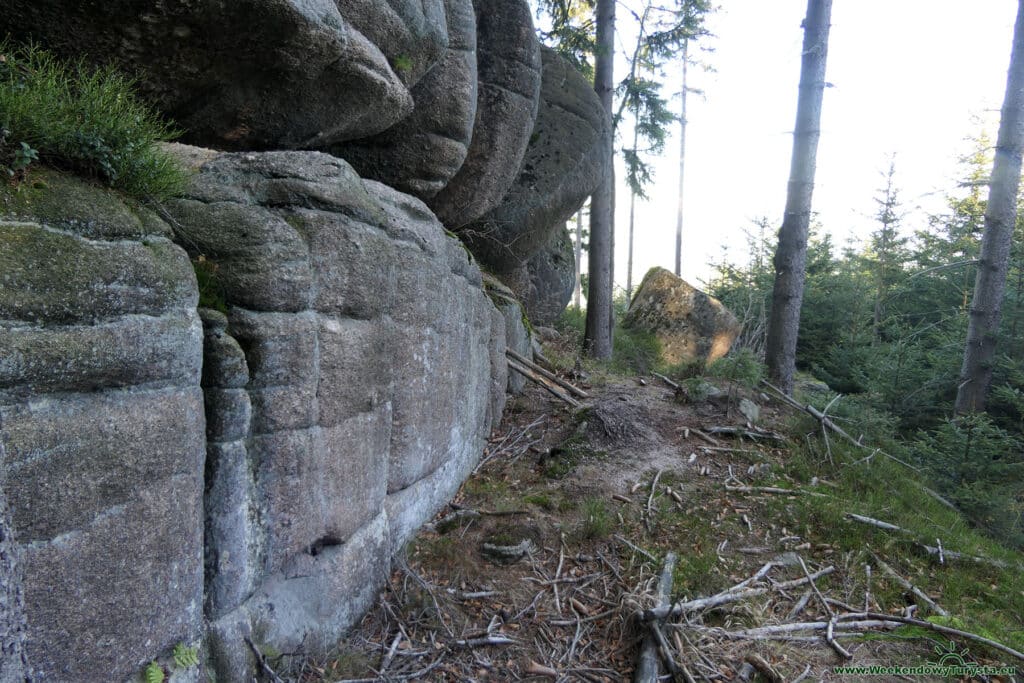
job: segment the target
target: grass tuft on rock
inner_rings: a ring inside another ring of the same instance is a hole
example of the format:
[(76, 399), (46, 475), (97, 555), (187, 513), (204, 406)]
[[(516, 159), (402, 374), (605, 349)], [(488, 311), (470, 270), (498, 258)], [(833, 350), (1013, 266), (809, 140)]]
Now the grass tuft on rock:
[(63, 61), (34, 45), (16, 47), (7, 39), (0, 42), (0, 167), (12, 175), (23, 172), (35, 161), (100, 180), (128, 195), (144, 200), (160, 201), (181, 193), (187, 180), (186, 171), (158, 145), (177, 137), (177, 132), (133, 92), (134, 82), (111, 68), (91, 68), (81, 61)]

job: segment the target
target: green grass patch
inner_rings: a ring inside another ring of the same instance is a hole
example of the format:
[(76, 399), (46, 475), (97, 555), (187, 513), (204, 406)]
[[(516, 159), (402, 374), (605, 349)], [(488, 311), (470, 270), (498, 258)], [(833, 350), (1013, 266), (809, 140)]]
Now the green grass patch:
[[(907, 468), (880, 455), (858, 463), (872, 452), (832, 441), (833, 467), (825, 456), (824, 447), (814, 441), (791, 449), (786, 464), (786, 474), (804, 484), (816, 476), (837, 484), (834, 489), (821, 489), (828, 497), (801, 496), (793, 499), (777, 498), (763, 502), (764, 513), (813, 544), (828, 543), (844, 556), (853, 557), (855, 567), (874, 562), (870, 552), (874, 552), (918, 587), (938, 598), (937, 602), (962, 622), (966, 630), (985, 635), (1018, 649), (1024, 648), (1024, 583), (1016, 566), (1024, 563), (1024, 555), (1012, 551), (972, 526), (964, 516), (945, 506), (922, 489), (922, 478)], [(983, 564), (949, 560), (943, 565), (923, 551), (917, 543), (935, 546), (938, 538), (946, 550), (1008, 562), (1013, 569), (1001, 569)], [(902, 589), (878, 570), (871, 589), (883, 607), (902, 604)], [(850, 512), (885, 521), (906, 529), (909, 533), (890, 532), (853, 521), (846, 516)], [(864, 588), (855, 584), (851, 591), (860, 592)]]
[(602, 498), (591, 497), (584, 500), (581, 506), (582, 519), (580, 529), (581, 538), (588, 540), (596, 540), (608, 537), (612, 532), (614, 525), (614, 517), (607, 504)]
[(81, 61), (70, 62), (58, 59), (36, 46), (16, 47), (6, 40), (0, 42), (0, 165), (8, 169), (9, 174), (20, 174), (37, 161), (103, 181), (126, 194), (140, 199), (160, 201), (181, 193), (187, 181), (186, 171), (157, 144), (177, 137), (177, 132), (134, 93), (132, 81), (111, 68), (91, 68)]

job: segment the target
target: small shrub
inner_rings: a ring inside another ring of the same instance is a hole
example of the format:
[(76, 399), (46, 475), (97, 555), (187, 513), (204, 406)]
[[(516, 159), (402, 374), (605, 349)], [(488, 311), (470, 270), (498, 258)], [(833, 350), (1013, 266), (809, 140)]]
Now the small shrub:
[(750, 388), (755, 388), (764, 375), (764, 367), (752, 351), (746, 348), (741, 348), (726, 356), (713, 362), (708, 368), (707, 374), (712, 377), (728, 380), (742, 384)]
[(17, 48), (6, 41), (0, 41), (0, 128), (4, 133), (0, 138), (0, 164), (16, 174), (38, 160), (63, 169), (99, 179), (131, 196), (159, 201), (181, 193), (186, 181), (185, 171), (157, 145), (176, 137), (176, 131), (133, 93), (133, 82), (109, 67), (94, 69), (81, 62), (62, 61), (33, 45)]

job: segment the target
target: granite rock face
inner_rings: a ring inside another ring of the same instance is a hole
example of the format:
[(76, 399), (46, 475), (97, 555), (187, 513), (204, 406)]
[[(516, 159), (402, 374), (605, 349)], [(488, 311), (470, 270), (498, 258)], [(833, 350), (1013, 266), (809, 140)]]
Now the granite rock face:
[(430, 207), (450, 230), (456, 231), (474, 221), (499, 204), (515, 180), (532, 133), (538, 110), (541, 84), (540, 46), (535, 33), (530, 6), (526, 0), (473, 0), (476, 19), (479, 88), (471, 142), (465, 162), (446, 187), (429, 200)]
[(573, 242), (568, 230), (564, 228), (556, 231), (548, 244), (534, 255), (528, 262), (511, 273), (501, 276), (523, 304), (531, 324), (535, 326), (551, 326), (557, 322), (571, 299), (575, 282), (575, 259)]
[(28, 671), (25, 659), (25, 638), (26, 626), (23, 601), (23, 576), (20, 561), (20, 550), (11, 533), (10, 517), (2, 487), (3, 447), (0, 442), (0, 683), (24, 683)]
[(514, 271), (544, 248), (598, 186), (608, 172), (602, 151), (610, 133), (604, 110), (593, 88), (571, 64), (549, 48), (542, 48), (543, 78), (540, 108), (527, 150), (514, 183), (499, 205), (463, 229), (461, 233), (475, 256), (498, 273)]
[(408, 89), (442, 57), (449, 43), (442, 0), (376, 2), (369, 0), (171, 0), (157, 3), (132, 0), (81, 2), (77, 0), (8, 0), (0, 17), (0, 34), (29, 38), (63, 56), (116, 65), (138, 78), (141, 90), (183, 129), (187, 141), (225, 149), (311, 148), (372, 135), (390, 127), (413, 111), (413, 101)]
[(645, 276), (633, 298), (623, 324), (627, 326), (648, 331), (654, 334), (660, 343), (663, 360), (672, 365), (687, 363), (710, 363), (726, 355), (742, 328), (736, 317), (715, 298), (699, 290), (663, 268), (652, 268)]
[(168, 203), (179, 241), (211, 265), (227, 314), (206, 313), (206, 397), (209, 447), (207, 475), (207, 614), (211, 622), (211, 650), (223, 680), (246, 680), (252, 666), (243, 635), (283, 650), (331, 644), (369, 608), (386, 576), (390, 555), (453, 495), (478, 458), (504, 401), (504, 328), (483, 288), (479, 271), (459, 242), (446, 236), (441, 225), (420, 201), (357, 175), (344, 161), (319, 153), (214, 154), (183, 150), (198, 172), (188, 197)]
[(10, 529), (22, 563), (26, 653), (38, 680), (69, 681), (125, 680), (178, 643), (197, 643), (201, 632), (203, 583), (201, 527), (204, 447), (203, 397), (199, 386), (202, 346), (195, 277), (186, 254), (167, 239), (168, 228), (152, 215), (88, 183), (50, 173), (45, 189), (0, 190), (0, 358), (0, 469), (7, 472), (0, 485), (10, 511)]
[(473, 131), (477, 99), (476, 21), (471, 0), (446, 0), (448, 47), (447, 55), (411, 89), (416, 108), (410, 116), (380, 135), (331, 148), (332, 153), (345, 159), (365, 178), (376, 180), (423, 199), (434, 196), (449, 183), (462, 166), (466, 158)]

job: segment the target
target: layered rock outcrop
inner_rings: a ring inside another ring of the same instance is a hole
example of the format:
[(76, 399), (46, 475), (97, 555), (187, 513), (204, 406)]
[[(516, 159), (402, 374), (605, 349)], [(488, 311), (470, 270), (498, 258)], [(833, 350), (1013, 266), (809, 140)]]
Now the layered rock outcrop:
[(11, 511), (11, 531), (22, 557), (27, 656), (39, 680), (68, 681), (124, 680), (176, 644), (197, 642), (201, 635), (203, 579), (202, 562), (202, 511), (204, 443), (203, 397), (199, 385), (202, 343), (194, 274), (185, 253), (171, 242), (168, 226), (147, 211), (127, 205), (113, 194), (57, 174), (48, 174), (20, 191), (0, 191), (0, 386), (0, 446), (7, 475), (1, 485)]
[(319, 153), (208, 154), (190, 152), (198, 174), (188, 197), (168, 203), (178, 240), (212, 269), (214, 294), (226, 305), (227, 314), (206, 313), (207, 363), (204, 378), (208, 419), (207, 602), (214, 654), (222, 672), (247, 671), (246, 635), (282, 650), (334, 640), (370, 606), (387, 573), (390, 555), (451, 497), (478, 459), (491, 426), (500, 416), (504, 394), (504, 330), (502, 320), (483, 291), (480, 273), (462, 246), (450, 237), (422, 203), (373, 181), (363, 181), (344, 161)]
[(417, 83), (411, 91), (415, 106), (412, 114), (382, 134), (330, 148), (331, 153), (345, 159), (365, 178), (377, 180), (422, 199), (429, 199), (446, 187), (465, 162), (472, 137), (477, 106), (477, 84), (476, 19), (471, 0), (446, 0), (448, 47), (445, 57)]
[(608, 172), (602, 152), (610, 133), (603, 108), (592, 87), (570, 63), (549, 48), (544, 48), (541, 105), (526, 154), (513, 185), (500, 204), (475, 222), (463, 228), (461, 234), (480, 261), (498, 273), (509, 273), (520, 267), (549, 243), (553, 236), (580, 207)]
[(575, 257), (572, 239), (567, 229), (559, 228), (547, 244), (526, 263), (510, 273), (503, 274), (503, 279), (522, 303), (532, 324), (536, 326), (550, 326), (557, 322), (571, 299), (575, 283)]
[(448, 185), (429, 201), (430, 207), (448, 228), (456, 231), (485, 214), (499, 204), (512, 186), (527, 148), (537, 115), (541, 88), (541, 67), (540, 46), (535, 34), (530, 7), (526, 0), (473, 0), (477, 23), (478, 76), (479, 80), (477, 108), (470, 147), (464, 164)]
[(663, 361), (675, 365), (685, 363), (710, 363), (726, 355), (740, 332), (741, 326), (734, 314), (715, 298), (699, 290), (663, 268), (652, 268), (645, 276), (632, 300), (623, 322), (625, 326), (644, 330), (654, 334), (660, 344)]
[(369, 0), (172, 0), (158, 3), (130, 0), (85, 3), (74, 0), (8, 0), (0, 17), (0, 34), (33, 40), (64, 56), (114, 64), (138, 78), (142, 91), (183, 129), (185, 140), (226, 149), (315, 148), (379, 133), (411, 113), (414, 104), (409, 90), (441, 57), (449, 44), (442, 0), (376, 2)]

